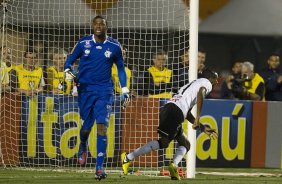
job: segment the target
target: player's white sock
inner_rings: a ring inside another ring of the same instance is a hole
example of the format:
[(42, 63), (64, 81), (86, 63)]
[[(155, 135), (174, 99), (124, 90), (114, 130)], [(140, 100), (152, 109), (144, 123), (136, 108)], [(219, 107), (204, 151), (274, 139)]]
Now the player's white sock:
[(156, 150), (160, 148), (159, 143), (159, 142), (155, 140), (153, 141), (152, 141), (144, 145), (143, 146), (136, 149), (132, 152), (127, 155), (127, 157), (129, 160), (133, 160), (134, 158), (139, 156), (150, 152), (154, 150)]
[(173, 160), (173, 162), (177, 167), (180, 161), (181, 161), (185, 154), (186, 154), (187, 150), (184, 146), (179, 146), (175, 154)]

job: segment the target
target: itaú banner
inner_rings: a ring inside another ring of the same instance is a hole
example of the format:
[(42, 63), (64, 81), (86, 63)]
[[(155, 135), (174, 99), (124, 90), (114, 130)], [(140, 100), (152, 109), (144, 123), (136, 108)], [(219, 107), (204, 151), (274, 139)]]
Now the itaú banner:
[[(219, 135), (218, 140), (210, 140), (208, 136), (203, 132), (197, 131), (196, 147), (197, 165), (199, 167), (250, 167), (252, 128), (252, 102), (248, 101), (215, 100), (205, 100), (204, 102), (200, 120), (201, 123), (209, 126), (217, 131)], [(173, 158), (174, 150), (173, 148), (177, 147), (177, 142), (170, 144), (169, 148), (165, 150), (165, 155), (164, 160), (168, 163)], [(189, 122), (185, 121), (183, 124), (183, 128), (186, 135), (187, 135), (187, 126)], [(185, 160), (183, 160), (182, 165), (185, 166)], [(165, 103), (164, 101), (161, 106)]]
[[(82, 121), (79, 115), (77, 97), (56, 95), (55, 96), (41, 95), (40, 96), (33, 98), (22, 96), (22, 119), (20, 129), (20, 158), (21, 164), (34, 165), (76, 165), (77, 163), (76, 155), (79, 147), (79, 132), (82, 125)], [(118, 155), (118, 151), (120, 146), (121, 130), (120, 132), (121, 120), (121, 109), (118, 99), (111, 115), (108, 130), (108, 146), (107, 153), (108, 161), (112, 163), (116, 163), (117, 158), (113, 156)], [(95, 124), (89, 136), (88, 147), (88, 163), (94, 163), (96, 156), (96, 126)]]
[(219, 134), (218, 140), (214, 140), (210, 141), (205, 134), (202, 133), (198, 135), (197, 140), (197, 159), (198, 157), (197, 165), (200, 166), (233, 167), (250, 167), (251, 148), (252, 130), (252, 103), (248, 101), (206, 100), (204, 104), (202, 112), (200, 122), (208, 125), (212, 128), (216, 129)]
[[(21, 164), (34, 165), (77, 165), (76, 154), (78, 152), (79, 138), (79, 131), (82, 124), (78, 111), (77, 97), (56, 95), (42, 95), (35, 98), (22, 97), (22, 114), (20, 126), (20, 160)], [(251, 148), (252, 138), (252, 102), (246, 101), (205, 100), (200, 121), (204, 124), (208, 125), (212, 128), (216, 129), (219, 134), (219, 140), (211, 140), (203, 133), (197, 131), (197, 166), (206, 167), (250, 167)], [(122, 113), (119, 100), (115, 100), (114, 109), (110, 121), (108, 131), (108, 151), (107, 149), (108, 162), (113, 166), (118, 164), (118, 156), (121, 151), (130, 151), (153, 139), (157, 139), (158, 116), (160, 107), (164, 105), (165, 100), (140, 97), (140, 98), (133, 99), (129, 107)], [(150, 156), (142, 157), (134, 163), (138, 165), (138, 163), (160, 166), (164, 165), (172, 159), (177, 143), (173, 141), (166, 150), (162, 150), (155, 152)], [(88, 149), (88, 164), (95, 163), (96, 151), (96, 125), (94, 127), (89, 138)], [(183, 127), (186, 131), (188, 122), (183, 122)], [(182, 165), (186, 164), (183, 160)]]

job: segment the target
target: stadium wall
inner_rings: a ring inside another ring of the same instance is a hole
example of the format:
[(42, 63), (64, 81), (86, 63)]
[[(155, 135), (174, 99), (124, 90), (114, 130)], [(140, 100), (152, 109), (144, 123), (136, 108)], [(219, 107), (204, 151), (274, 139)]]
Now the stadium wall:
[[(60, 166), (72, 166), (77, 165), (75, 155), (78, 148), (78, 134), (81, 123), (78, 112), (77, 98), (71, 96), (51, 95), (40, 95), (35, 99), (30, 99), (24, 96), (17, 96), (9, 94), (1, 96), (0, 141), (5, 165), (34, 166), (46, 166), (55, 164), (60, 160)], [(276, 102), (263, 102), (220, 100), (205, 100), (200, 122), (218, 130), (219, 134), (219, 139), (215, 141), (210, 141), (204, 133), (197, 132), (197, 167), (226, 167), (281, 168), (282, 152), (281, 142), (282, 138), (281, 132), (282, 128), (280, 117), (282, 107), (282, 103)], [(158, 123), (159, 108), (165, 104), (166, 99), (162, 99), (139, 97), (133, 99), (130, 106), (123, 112), (120, 106), (119, 97), (116, 97), (114, 112), (111, 117), (109, 129), (109, 137), (108, 162), (113, 166), (118, 166), (118, 155), (123, 151), (130, 151), (144, 143), (158, 137), (156, 130)], [(153, 153), (139, 159), (134, 162), (135, 166), (159, 167), (171, 160), (176, 143), (171, 143), (168, 149)], [(91, 139), (89, 150), (90, 155), (88, 159), (89, 167), (95, 160), (95, 147), (96, 143)], [(96, 132), (95, 126), (90, 135), (95, 138)], [(183, 127), (187, 128), (187, 121), (183, 123)], [(181, 164), (186, 164), (184, 159)]]

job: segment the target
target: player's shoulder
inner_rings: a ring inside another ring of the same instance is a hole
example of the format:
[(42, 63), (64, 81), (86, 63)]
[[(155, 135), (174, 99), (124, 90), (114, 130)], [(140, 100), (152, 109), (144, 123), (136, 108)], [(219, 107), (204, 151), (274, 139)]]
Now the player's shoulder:
[(94, 41), (93, 40), (93, 35), (88, 35), (86, 36), (85, 36), (79, 39), (79, 43), (82, 44), (86, 42)]
[(202, 83), (207, 84), (211, 83), (208, 79), (204, 78), (200, 78), (195, 81)]
[(119, 41), (109, 36), (107, 38), (107, 43), (108, 43), (115, 47), (121, 47), (121, 44), (118, 42)]
[(198, 81), (200, 87), (203, 87), (209, 91), (207, 92), (211, 91), (212, 87), (212, 85), (210, 81), (208, 79), (204, 78), (200, 78), (195, 81)]

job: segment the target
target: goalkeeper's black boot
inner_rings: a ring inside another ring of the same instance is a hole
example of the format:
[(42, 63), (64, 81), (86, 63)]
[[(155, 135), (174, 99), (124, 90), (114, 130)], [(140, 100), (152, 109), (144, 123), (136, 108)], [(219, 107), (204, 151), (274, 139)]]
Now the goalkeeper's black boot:
[(79, 146), (78, 157), (78, 161), (81, 166), (84, 166), (86, 162), (86, 144), (84, 145), (85, 144), (80, 144)]
[(101, 168), (97, 168), (96, 171), (95, 175), (95, 179), (100, 181), (101, 179), (105, 179), (107, 176), (107, 174), (102, 167)]

